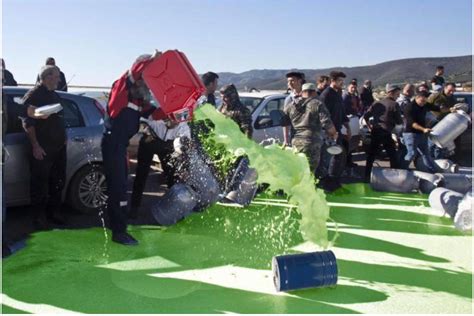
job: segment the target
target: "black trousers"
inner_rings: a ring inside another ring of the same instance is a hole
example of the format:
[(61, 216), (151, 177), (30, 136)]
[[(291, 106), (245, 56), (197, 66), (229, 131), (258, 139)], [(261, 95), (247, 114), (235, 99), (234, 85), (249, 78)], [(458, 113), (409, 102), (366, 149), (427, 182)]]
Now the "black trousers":
[(347, 142), (344, 138), (344, 134), (343, 136), (340, 132), (339, 135), (337, 139), (337, 144), (341, 146), (343, 150), (341, 154), (332, 156), (330, 157), (329, 166), (328, 173), (329, 171), (329, 177), (335, 179), (338, 181), (342, 174), (345, 168), (347, 159), (347, 150), (348, 146)]
[(371, 142), (367, 150), (367, 155), (366, 164), (365, 175), (367, 179), (370, 177), (371, 171), (376, 157), (380, 150), (381, 145), (385, 149), (388, 156), (390, 160), (390, 168), (399, 168), (395, 143), (392, 138), (391, 133), (381, 128), (377, 128), (372, 130), (371, 135)]
[(62, 200), (62, 192), (65, 185), (66, 169), (67, 158), (66, 151), (66, 146), (55, 150), (45, 150), (47, 154), (42, 160), (37, 160), (32, 156), (30, 164), (30, 174), (31, 172), (30, 186), (31, 204), (36, 210), (36, 216), (41, 217), (46, 216), (50, 217), (56, 215), (60, 212), (60, 208)]
[(138, 132), (140, 113), (130, 108), (126, 108), (121, 110), (118, 116), (114, 119), (108, 119), (106, 122), (106, 130), (103, 136), (101, 145), (104, 169), (106, 177), (108, 198), (107, 201), (107, 213), (109, 218), (112, 234), (126, 232), (127, 225), (128, 205), (127, 188), (128, 172), (127, 149), (130, 138)]
[(137, 158), (136, 176), (134, 180), (131, 202), (131, 207), (136, 208), (140, 206), (143, 193), (148, 175), (149, 175), (150, 167), (152, 163), (154, 154), (158, 155), (168, 187), (171, 187), (174, 183), (174, 168), (169, 165), (171, 154), (174, 152), (173, 141), (164, 141), (145, 134), (140, 140), (138, 149)]

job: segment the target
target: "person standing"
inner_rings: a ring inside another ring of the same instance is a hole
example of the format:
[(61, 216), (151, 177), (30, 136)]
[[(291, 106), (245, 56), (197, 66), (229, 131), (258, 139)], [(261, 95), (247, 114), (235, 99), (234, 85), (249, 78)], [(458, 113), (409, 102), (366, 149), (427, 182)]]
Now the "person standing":
[(399, 106), (396, 101), (400, 94), (400, 89), (398, 86), (391, 84), (386, 84), (386, 90), (387, 96), (380, 101), (376, 102), (369, 107), (368, 111), (364, 114), (364, 118), (371, 133), (371, 142), (368, 148), (365, 173), (366, 181), (369, 181), (373, 164), (381, 146), (382, 145), (390, 159), (390, 168), (398, 168), (399, 164), (398, 163), (395, 143), (392, 137), (392, 131), (395, 125), (403, 124), (403, 122)]
[(17, 83), (13, 75), (10, 71), (6, 69), (5, 63), (3, 58), (1, 58), (2, 76), (2, 85), (5, 86), (17, 86)]
[(440, 106), (434, 105), (427, 102), (428, 94), (425, 92), (418, 92), (415, 97), (414, 101), (407, 105), (404, 110), (404, 115), (406, 120), (405, 131), (403, 134), (404, 143), (407, 149), (407, 153), (402, 162), (402, 167), (408, 169), (409, 165), (415, 158), (418, 154), (422, 157), (424, 164), (428, 168), (430, 172), (435, 172), (436, 170), (434, 161), (429, 151), (428, 144), (428, 135), (432, 130), (426, 126), (426, 117), (427, 111), (438, 111), (442, 110), (446, 112), (449, 109), (441, 109)]
[[(67, 159), (66, 154), (66, 132), (64, 122), (63, 111), (59, 111), (61, 112), (50, 115), (45, 119), (34, 119), (30, 117), (24, 118), (23, 125), (32, 147), (32, 154), (30, 166), (31, 172), (31, 188), (30, 190), (32, 207), (35, 209), (35, 214), (34, 223), (37, 228), (42, 229), (48, 228), (49, 222), (60, 225), (65, 223), (64, 217), (60, 212), (62, 192), (65, 184), (66, 168)], [(30, 105), (38, 107), (52, 104), (61, 103), (61, 99), (55, 91), (57, 87), (60, 77), (59, 69), (55, 66), (47, 65), (42, 68), (39, 75), (40, 79), (40, 83), (27, 92), (23, 98), (23, 104)]]
[(203, 74), (201, 78), (206, 89), (205, 95), (207, 99), (205, 103), (209, 103), (215, 106), (216, 106), (216, 99), (214, 94), (217, 89), (219, 76), (216, 73), (212, 72), (208, 72), (204, 74)]
[(302, 97), (298, 103), (291, 103), (284, 111), (285, 115), (283, 121), (287, 124), (291, 124), (296, 131), (292, 139), (292, 147), (303, 153), (307, 156), (312, 174), (315, 175), (321, 156), (321, 149), (323, 140), (322, 136), (323, 128), (330, 137), (335, 140), (337, 139), (337, 133), (331, 120), (329, 112), (324, 104), (317, 99), (316, 87), (311, 83), (307, 83), (302, 86)]
[(372, 88), (372, 84), (370, 80), (365, 80), (360, 92), (360, 97), (363, 109), (363, 113), (364, 112), (371, 106), (374, 101), (373, 93)]
[(436, 67), (436, 72), (434, 76), (431, 80), (432, 89), (436, 91), (435, 87), (437, 86), (444, 87), (445, 81), (444, 76), (443, 78), (444, 72), (444, 66), (440, 65)]
[(412, 84), (407, 83), (404, 87), (401, 94), (400, 95), (396, 100), (400, 107), (402, 113), (403, 113), (405, 106), (412, 102), (412, 99), (415, 93), (415, 86)]
[[(56, 90), (67, 92), (68, 90), (67, 82), (64, 74), (60, 69), (60, 68), (56, 66), (55, 60), (53, 57), (48, 57), (46, 60), (45, 65), (55, 66), (57, 67), (60, 73), (60, 79), (57, 87)], [(37, 84), (40, 80), (39, 75), (37, 78)]]
[[(349, 124), (349, 120), (346, 115), (342, 95), (342, 91), (344, 84), (344, 78), (347, 76), (342, 72), (336, 71), (332, 71), (329, 76), (330, 78), (330, 86), (326, 88), (320, 96), (320, 101), (324, 103), (331, 115), (331, 119), (338, 134), (337, 143), (345, 149), (338, 155), (331, 156), (329, 163), (328, 174), (328, 178), (322, 180), (322, 185), (325, 186), (328, 191), (332, 191), (340, 187), (340, 178), (344, 169), (346, 162), (348, 143), (352, 136)], [(343, 125), (346, 129), (347, 132), (345, 136), (340, 132)]]
[(251, 114), (249, 109), (243, 105), (240, 101), (239, 95), (236, 88), (233, 84), (222, 87), (220, 91), (222, 99), (222, 105), (219, 111), (226, 116), (230, 118), (237, 123), (240, 129), (248, 138), (252, 138), (253, 131)]
[[(106, 118), (104, 125), (105, 129), (101, 145), (105, 175), (106, 177), (108, 197), (107, 202), (107, 212), (110, 222), (110, 227), (112, 231), (112, 241), (125, 245), (137, 245), (138, 241), (127, 233), (127, 218), (128, 210), (127, 187), (128, 170), (127, 157), (127, 149), (130, 138), (138, 132), (140, 116), (148, 116), (152, 108), (150, 103), (151, 94), (142, 77), (142, 73), (147, 65), (155, 59), (161, 57), (161, 52), (156, 51), (154, 55), (143, 55), (138, 57), (130, 69), (114, 82), (112, 86), (107, 106)], [(165, 117), (161, 109), (156, 109), (152, 115), (152, 119), (157, 120)]]
[[(287, 86), (290, 91), (290, 93), (285, 99), (283, 108), (285, 109), (293, 103), (297, 103), (301, 97), (302, 90), (302, 86), (305, 82), (305, 75), (302, 73), (293, 71), (286, 74), (287, 82)], [(291, 144), (291, 139), (295, 131), (294, 131), (293, 127), (288, 128), (287, 125), (283, 127), (284, 144), (288, 146)]]
[(167, 118), (163, 120), (145, 120), (151, 130), (149, 134), (144, 134), (140, 140), (137, 153), (137, 160), (136, 175), (134, 180), (131, 201), (131, 208), (129, 218), (138, 218), (138, 212), (146, 182), (153, 159), (153, 155), (157, 154), (159, 159), (167, 187), (170, 188), (174, 183), (174, 178), (175, 170), (170, 164), (171, 156), (174, 151), (173, 141), (179, 137), (186, 137), (191, 138), (190, 128), (186, 122), (177, 122)]
[(318, 97), (319, 97), (324, 90), (329, 86), (329, 77), (325, 75), (322, 75), (318, 77), (316, 83), (317, 81), (317, 86), (316, 93)]

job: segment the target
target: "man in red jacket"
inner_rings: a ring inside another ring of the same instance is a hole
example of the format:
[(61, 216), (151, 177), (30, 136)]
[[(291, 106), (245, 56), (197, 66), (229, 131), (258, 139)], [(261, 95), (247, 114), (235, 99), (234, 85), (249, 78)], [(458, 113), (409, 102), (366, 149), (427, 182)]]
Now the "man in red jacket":
[(162, 119), (166, 116), (160, 109), (154, 110), (150, 103), (151, 94), (142, 77), (142, 73), (148, 64), (161, 56), (161, 52), (156, 51), (154, 55), (143, 55), (137, 58), (135, 62), (129, 70), (113, 83), (107, 107), (107, 112), (105, 122), (105, 130), (102, 140), (102, 152), (108, 191), (107, 211), (112, 232), (112, 241), (126, 245), (137, 245), (138, 241), (127, 233), (127, 215), (128, 211), (127, 186), (128, 171), (127, 160), (127, 149), (130, 138), (138, 132), (140, 116), (149, 116), (152, 111), (152, 118), (156, 120)]

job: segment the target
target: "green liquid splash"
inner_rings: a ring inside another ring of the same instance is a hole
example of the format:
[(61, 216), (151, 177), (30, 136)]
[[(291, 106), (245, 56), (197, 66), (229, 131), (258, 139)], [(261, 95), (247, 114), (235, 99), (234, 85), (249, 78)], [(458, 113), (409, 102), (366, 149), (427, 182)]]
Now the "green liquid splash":
[(268, 183), (273, 191), (282, 190), (288, 194), (290, 203), (298, 206), (298, 211), (302, 217), (299, 223), (301, 232), (304, 239), (315, 243), (324, 248), (329, 246), (326, 223), (329, 217), (329, 208), (326, 202), (325, 194), (320, 190), (316, 190), (314, 183), (314, 178), (310, 171), (307, 159), (304, 154), (282, 149), (276, 144), (264, 147), (247, 138), (240, 130), (237, 124), (217, 111), (212, 105), (206, 104), (196, 110), (195, 115), (197, 120), (210, 120), (215, 124), (213, 138), (216, 143), (221, 143), (231, 152), (237, 156), (245, 154), (249, 157), (251, 167), (257, 170), (259, 183)]

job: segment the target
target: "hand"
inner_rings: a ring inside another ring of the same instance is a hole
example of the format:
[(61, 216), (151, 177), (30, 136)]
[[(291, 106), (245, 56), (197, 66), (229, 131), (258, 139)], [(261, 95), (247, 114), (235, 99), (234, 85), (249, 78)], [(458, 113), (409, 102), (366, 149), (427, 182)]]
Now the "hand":
[(330, 137), (335, 141), (337, 141), (339, 134), (340, 133), (335, 132), (337, 133), (335, 133)]
[(46, 153), (43, 149), (39, 144), (37, 144), (33, 146), (33, 155), (35, 159), (39, 160), (43, 160), (46, 155)]
[(424, 128), (423, 130), (423, 134), (424, 132), (426, 134), (431, 132), (433, 130), (429, 128)]

